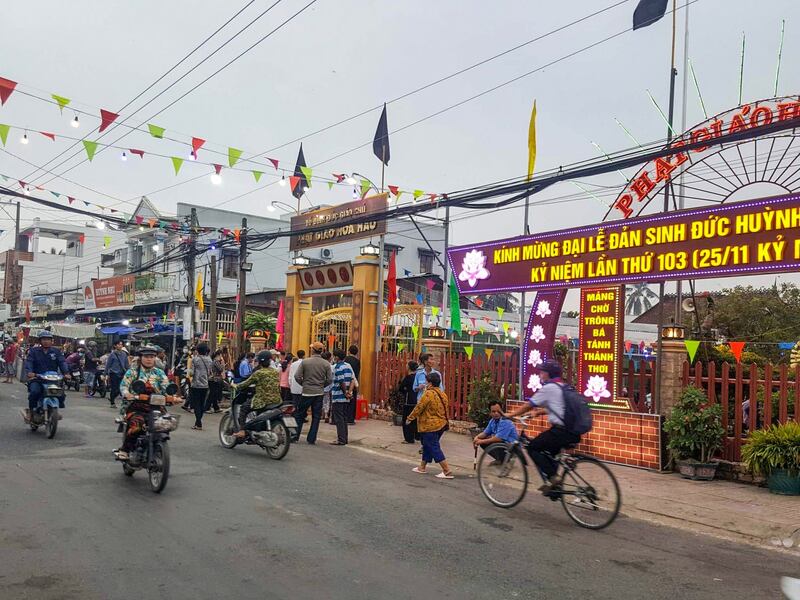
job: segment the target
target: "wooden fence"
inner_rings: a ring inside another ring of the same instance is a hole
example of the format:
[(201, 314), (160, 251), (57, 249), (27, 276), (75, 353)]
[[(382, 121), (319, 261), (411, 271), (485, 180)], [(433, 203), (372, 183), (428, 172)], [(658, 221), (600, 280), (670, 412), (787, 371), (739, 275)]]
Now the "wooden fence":
[(800, 365), (792, 368), (784, 364), (776, 367), (768, 363), (760, 374), (758, 366), (752, 363), (747, 368), (740, 363), (733, 365), (725, 363), (718, 367), (714, 362), (709, 362), (704, 369), (702, 364), (698, 362), (693, 366), (684, 361), (682, 379), (684, 387), (692, 384), (703, 391), (711, 402), (720, 402), (722, 407), (722, 424), (728, 434), (723, 451), (723, 459), (739, 462), (741, 455), (741, 447), (748, 431), (791, 420), (800, 421)]

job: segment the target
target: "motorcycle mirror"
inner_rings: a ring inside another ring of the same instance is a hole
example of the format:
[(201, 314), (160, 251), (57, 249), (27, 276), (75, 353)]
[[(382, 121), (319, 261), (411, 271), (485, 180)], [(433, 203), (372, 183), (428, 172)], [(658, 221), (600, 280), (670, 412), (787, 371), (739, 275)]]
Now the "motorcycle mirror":
[(140, 380), (135, 380), (131, 385), (131, 390), (136, 394), (142, 394), (146, 392), (146, 386), (144, 381)]
[(178, 392), (178, 387), (175, 383), (171, 383), (167, 386), (166, 390), (166, 394), (169, 395), (174, 395)]

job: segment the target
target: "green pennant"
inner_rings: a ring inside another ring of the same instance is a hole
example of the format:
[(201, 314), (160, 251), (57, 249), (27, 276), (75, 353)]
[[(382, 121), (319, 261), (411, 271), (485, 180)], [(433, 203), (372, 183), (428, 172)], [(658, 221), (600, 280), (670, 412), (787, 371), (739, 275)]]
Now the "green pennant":
[(97, 142), (88, 140), (82, 140), (84, 146), (90, 163), (93, 159), (97, 150), (98, 144)]
[(68, 98), (64, 97), (54, 94), (51, 94), (52, 99), (56, 101), (62, 114), (63, 114), (63, 109), (72, 101)]
[(398, 352), (402, 352), (406, 346), (408, 344), (402, 342), (397, 344), (397, 350)]
[(52, 191), (50, 193), (57, 198), (60, 198), (60, 193)]
[(303, 175), (306, 180), (308, 187), (312, 187), (312, 170), (310, 167), (304, 166), (300, 166), (300, 169)]
[(432, 306), (431, 309), (432, 314), (434, 317), (438, 317), (440, 310), (441, 309), (437, 306)]
[(499, 307), (496, 309), (499, 317), (501, 320), (503, 317), (503, 315), (505, 311), (505, 308)]
[(148, 129), (151, 135), (156, 138), (162, 139), (165, 131), (165, 128), (157, 126), (153, 124), (148, 124)]
[(424, 194), (424, 191), (418, 189), (413, 191), (413, 198), (415, 202), (420, 196)]
[(184, 159), (177, 157), (171, 157), (171, 160), (173, 164), (176, 176), (179, 172), (184, 161)]
[(466, 346), (465, 345), (464, 350), (468, 357), (468, 359), (472, 359), (474, 349), (473, 346)]
[(108, 248), (110, 245), (111, 241), (111, 237), (109, 236), (104, 236), (103, 240), (103, 244), (104, 248)]
[(5, 147), (8, 135), (8, 134), (10, 130), (10, 126), (5, 124), (0, 124), (0, 139)]
[(364, 197), (369, 190), (371, 186), (370, 182), (366, 180), (362, 179), (360, 183), (361, 187), (361, 196)]
[(684, 341), (689, 357), (691, 363), (693, 362), (700, 344), (700, 340), (686, 340)]
[(252, 173), (254, 177), (256, 182), (259, 182), (261, 177), (263, 174), (263, 172), (254, 170), (253, 169)]
[(228, 149), (229, 167), (233, 167), (242, 155), (243, 151), (235, 148), (229, 147)]
[(451, 323), (450, 328), (455, 331), (461, 331), (461, 325), (459, 295), (454, 276), (451, 275), (449, 287), (449, 308), (451, 316)]
[(330, 191), (334, 185), (334, 182), (332, 181), (327, 182), (327, 184)]
[(413, 338), (416, 342), (419, 336), (419, 326), (417, 325), (413, 325), (411, 326)]

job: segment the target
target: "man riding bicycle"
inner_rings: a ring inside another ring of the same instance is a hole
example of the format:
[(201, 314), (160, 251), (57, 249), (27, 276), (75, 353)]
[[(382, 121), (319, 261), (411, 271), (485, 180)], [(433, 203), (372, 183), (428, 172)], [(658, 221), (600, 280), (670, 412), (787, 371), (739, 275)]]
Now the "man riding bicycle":
[[(41, 383), (37, 380), (37, 376), (49, 372), (62, 372), (66, 380), (70, 378), (69, 370), (62, 352), (59, 348), (53, 346), (53, 334), (48, 331), (42, 331), (39, 335), (39, 345), (30, 349), (25, 362), (25, 369), (28, 381), (28, 407), (25, 411), (24, 418), (29, 423), (32, 414), (36, 409), (44, 393), (44, 389)], [(64, 397), (59, 399), (59, 408), (64, 408)]]
[(580, 442), (580, 435), (572, 432), (565, 427), (566, 406), (563, 388), (564, 383), (561, 378), (562, 369), (559, 363), (553, 360), (546, 360), (537, 367), (542, 386), (523, 406), (505, 415), (510, 418), (518, 417), (530, 411), (536, 416), (546, 414), (550, 425), (548, 429), (531, 440), (528, 447), (530, 457), (545, 476), (548, 481), (538, 489), (545, 493), (559, 487), (562, 483), (557, 475), (558, 464), (553, 458), (566, 447)]

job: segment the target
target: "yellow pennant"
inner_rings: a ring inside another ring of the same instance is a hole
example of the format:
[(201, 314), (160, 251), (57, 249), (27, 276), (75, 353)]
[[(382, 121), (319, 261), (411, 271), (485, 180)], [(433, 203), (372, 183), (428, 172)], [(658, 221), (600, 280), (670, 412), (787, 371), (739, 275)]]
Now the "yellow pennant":
[(536, 146), (536, 116), (537, 110), (536, 105), (536, 101), (534, 101), (530, 120), (528, 136), (528, 147), (529, 153), (528, 158), (527, 181), (530, 181), (533, 175), (535, 167), (537, 149)]
[(203, 287), (202, 275), (198, 274), (196, 287), (195, 294), (195, 298), (197, 302), (198, 307), (201, 312), (204, 312)]

